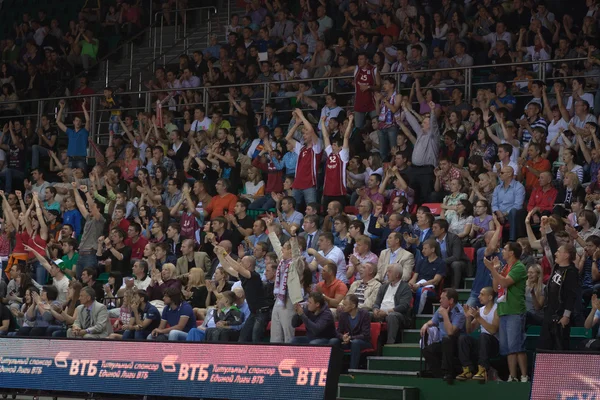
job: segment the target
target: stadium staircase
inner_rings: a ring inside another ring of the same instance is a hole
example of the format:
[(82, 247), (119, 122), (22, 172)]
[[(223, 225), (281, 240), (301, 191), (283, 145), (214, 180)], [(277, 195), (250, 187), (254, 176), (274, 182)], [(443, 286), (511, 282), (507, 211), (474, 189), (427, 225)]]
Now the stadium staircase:
[[(421, 369), (419, 341), (420, 336), (419, 329), (424, 323), (431, 319), (432, 315), (423, 314), (416, 316), (415, 329), (404, 330), (403, 343), (383, 346), (381, 356), (373, 356), (367, 357), (367, 369), (348, 370), (348, 374), (340, 375), (338, 390), (338, 400), (385, 400), (389, 399), (416, 400), (428, 400), (474, 398), (484, 398), (488, 400), (503, 400), (510, 399), (515, 400), (528, 399), (531, 388), (531, 383), (509, 383), (498, 380), (486, 382), (471, 381), (461, 382), (455, 381), (450, 384), (440, 379), (418, 377)], [(470, 294), (473, 278), (466, 278), (463, 289), (459, 289), (459, 299), (461, 303), (465, 302)], [(530, 357), (530, 363), (534, 360)], [(424, 359), (422, 369), (425, 364)]]

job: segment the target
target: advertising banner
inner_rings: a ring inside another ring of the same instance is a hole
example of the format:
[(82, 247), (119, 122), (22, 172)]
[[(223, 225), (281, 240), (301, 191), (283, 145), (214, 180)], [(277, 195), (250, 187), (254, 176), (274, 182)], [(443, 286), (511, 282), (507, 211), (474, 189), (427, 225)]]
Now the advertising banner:
[(559, 353), (555, 352), (549, 353), (538, 352), (536, 356), (531, 395), (531, 400), (600, 400), (600, 377), (598, 370), (600, 363), (600, 354), (594, 353)]
[(341, 361), (341, 351), (325, 346), (294, 346), (262, 344), (164, 342), (9, 338), (0, 338), (0, 388), (27, 389), (37, 389), (47, 391), (67, 391), (118, 394), (130, 394), (200, 398), (310, 400), (335, 398)]

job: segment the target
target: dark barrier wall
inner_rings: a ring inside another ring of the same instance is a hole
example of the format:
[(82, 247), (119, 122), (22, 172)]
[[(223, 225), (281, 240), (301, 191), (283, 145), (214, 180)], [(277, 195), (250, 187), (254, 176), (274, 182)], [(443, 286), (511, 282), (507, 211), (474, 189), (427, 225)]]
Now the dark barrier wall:
[(600, 353), (546, 353), (538, 352), (536, 356), (531, 395), (531, 400), (600, 400)]
[(38, 389), (48, 391), (73, 391), (115, 394), (132, 394), (183, 397), (202, 397), (236, 399), (278, 399), (293, 400), (335, 399), (342, 356), (339, 350), (328, 347), (271, 345), (190, 343), (180, 342), (132, 342), (128, 341), (0, 338), (0, 388), (27, 389)]

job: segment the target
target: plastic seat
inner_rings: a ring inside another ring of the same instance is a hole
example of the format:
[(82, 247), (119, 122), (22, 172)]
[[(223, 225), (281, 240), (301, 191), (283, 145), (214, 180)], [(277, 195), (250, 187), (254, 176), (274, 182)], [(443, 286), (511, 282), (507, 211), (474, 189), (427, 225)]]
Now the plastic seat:
[(441, 207), (442, 203), (424, 203), (420, 206), (427, 207), (428, 207), (433, 215), (438, 216), (441, 214)]

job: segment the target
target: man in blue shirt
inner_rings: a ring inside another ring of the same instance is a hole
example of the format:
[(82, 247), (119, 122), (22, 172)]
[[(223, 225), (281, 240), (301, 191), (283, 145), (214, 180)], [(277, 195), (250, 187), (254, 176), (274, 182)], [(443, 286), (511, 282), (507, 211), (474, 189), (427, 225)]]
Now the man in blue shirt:
[(72, 129), (67, 127), (62, 121), (62, 116), (66, 102), (62, 99), (59, 103), (59, 110), (56, 121), (59, 128), (68, 135), (68, 140), (67, 155), (69, 158), (69, 167), (74, 168), (87, 169), (86, 161), (87, 153), (88, 139), (90, 127), (90, 120), (87, 108), (86, 98), (83, 98), (82, 107), (85, 119), (85, 126), (82, 126), (82, 119), (77, 115), (74, 117), (73, 122), (74, 128)]
[(510, 223), (509, 236), (509, 241), (516, 241), (518, 237), (522, 236), (524, 224), (525, 210), (523, 207), (525, 198), (525, 189), (523, 185), (514, 179), (514, 169), (508, 166), (501, 169), (500, 178), (501, 182), (495, 189), (493, 193), (492, 204), (492, 211), (502, 225), (507, 221)]
[(196, 317), (190, 304), (182, 300), (182, 295), (179, 287), (170, 287), (165, 290), (163, 299), (165, 306), (162, 313), (161, 321), (159, 327), (153, 330), (151, 334), (146, 339), (153, 340), (185, 341), (187, 337), (187, 333), (196, 326)]
[(133, 311), (132, 310), (130, 325), (125, 327), (125, 331), (123, 333), (123, 339), (145, 340), (147, 336), (151, 334), (153, 330), (159, 327), (161, 320), (161, 316), (157, 308), (149, 302), (150, 298), (145, 290), (138, 290), (133, 296), (131, 307)]
[(431, 327), (437, 327), (439, 332), (439, 338), (442, 340), (427, 345), (423, 350), (423, 354), (428, 365), (434, 377), (442, 377), (446, 380), (450, 380), (454, 379), (453, 370), (454, 355), (456, 354), (459, 336), (466, 333), (465, 326), (466, 318), (462, 307), (458, 302), (458, 292), (454, 289), (448, 288), (444, 289), (440, 297), (440, 306), (431, 320), (424, 324), (421, 329), (421, 336), (424, 340)]

